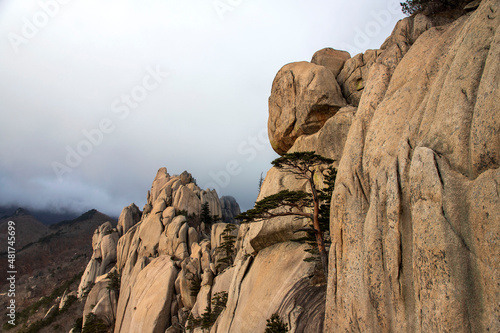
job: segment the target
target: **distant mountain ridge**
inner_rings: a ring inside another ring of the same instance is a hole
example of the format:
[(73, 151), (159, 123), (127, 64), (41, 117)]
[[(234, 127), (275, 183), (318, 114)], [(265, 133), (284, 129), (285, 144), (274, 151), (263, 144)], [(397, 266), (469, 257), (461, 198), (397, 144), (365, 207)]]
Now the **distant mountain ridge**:
[[(14, 221), (16, 230), (16, 247), (17, 291), (16, 298), (20, 300), (18, 306), (22, 309), (39, 300), (41, 296), (48, 296), (52, 290), (84, 270), (88, 260), (92, 254), (92, 237), (95, 231), (102, 223), (109, 222), (116, 227), (116, 220), (94, 209), (88, 211), (70, 220), (65, 220), (49, 226), (45, 225), (23, 208), (11, 210), (13, 214), (5, 216), (0, 221), (0, 239), (4, 239), (1, 243), (6, 244), (7, 226), (8, 221)], [(0, 271), (0, 293), (6, 290), (6, 271)], [(0, 259), (2, 267), (6, 267), (7, 254), (5, 249), (0, 249)], [(5, 299), (0, 300), (0, 315), (4, 316), (4, 312), (6, 308)], [(35, 320), (41, 319), (34, 315)]]
[(50, 225), (58, 223), (65, 220), (71, 220), (77, 218), (80, 214), (77, 212), (58, 212), (53, 210), (47, 209), (34, 209), (17, 206), (8, 205), (10, 206), (0, 206), (0, 219), (4, 219), (9, 217), (18, 215), (22, 214), (27, 215), (31, 215), (39, 221), (45, 225)]
[[(81, 211), (59, 211), (52, 209), (47, 208), (41, 209), (27, 208), (23, 206), (7, 205), (0, 205), (0, 220), (13, 216), (22, 215), (30, 215), (42, 223), (47, 226), (52, 226), (52, 225), (70, 221), (80, 218), (87, 213), (98, 210), (92, 209), (82, 214)], [(117, 220), (119, 216), (110, 216), (113, 220)]]

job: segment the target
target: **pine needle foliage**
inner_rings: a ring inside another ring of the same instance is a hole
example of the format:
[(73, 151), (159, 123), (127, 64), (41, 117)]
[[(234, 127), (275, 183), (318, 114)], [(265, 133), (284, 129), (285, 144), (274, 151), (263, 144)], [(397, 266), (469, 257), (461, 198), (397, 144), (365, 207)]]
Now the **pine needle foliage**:
[(288, 324), (284, 323), (281, 319), (279, 315), (275, 312), (271, 317), (270, 319), (267, 319), (267, 323), (265, 331), (265, 333), (285, 333), (289, 332), (288, 328)]
[(410, 15), (421, 13), (426, 15), (430, 15), (454, 9), (461, 8), (464, 2), (463, 0), (407, 0), (407, 1), (400, 3), (402, 8), (403, 13)]
[(213, 218), (210, 214), (209, 202), (205, 202), (202, 206), (201, 214), (200, 218), (202, 223), (203, 222), (207, 226), (211, 225), (213, 222)]
[(222, 241), (220, 247), (217, 249), (222, 252), (224, 256), (217, 262), (222, 263), (228, 266), (232, 265), (234, 259), (235, 249), (235, 243), (237, 236), (233, 235), (233, 231), (237, 228), (235, 224), (227, 224), (222, 234)]
[[(313, 214), (304, 212), (305, 208), (310, 207), (312, 201), (311, 194), (301, 191), (283, 190), (275, 194), (269, 196), (257, 202), (253, 208), (236, 216), (235, 218), (241, 220), (242, 223), (254, 222), (269, 219), (275, 217), (281, 216), (300, 215), (311, 219)], [(279, 212), (273, 211), (280, 206), (286, 209)]]
[(187, 329), (193, 329), (196, 327), (200, 327), (203, 329), (210, 329), (213, 325), (222, 311), (223, 311), (226, 306), (228, 298), (228, 293), (224, 291), (213, 294), (211, 305), (207, 306), (204, 313), (202, 314), (200, 318), (194, 318), (192, 314), (189, 315)]
[[(298, 179), (305, 179), (310, 187), (311, 193), (307, 193), (303, 191), (296, 191), (284, 190), (258, 201), (253, 208), (235, 217), (243, 222), (241, 223), (263, 220), (280, 216), (294, 216), (308, 218), (312, 221), (312, 228), (298, 231), (306, 231), (316, 239), (317, 252), (319, 255), (325, 277), (327, 277), (328, 259), (324, 240), (324, 236), (326, 221), (320, 222), (321, 209), (320, 206), (322, 199), (327, 195), (318, 190), (314, 180), (316, 172), (322, 167), (333, 164), (334, 160), (321, 156), (310, 150), (310, 152), (301, 152), (287, 153), (272, 161), (272, 165), (277, 168), (294, 175)], [(322, 214), (326, 217), (326, 213)], [(312, 252), (316, 251), (311, 249)]]

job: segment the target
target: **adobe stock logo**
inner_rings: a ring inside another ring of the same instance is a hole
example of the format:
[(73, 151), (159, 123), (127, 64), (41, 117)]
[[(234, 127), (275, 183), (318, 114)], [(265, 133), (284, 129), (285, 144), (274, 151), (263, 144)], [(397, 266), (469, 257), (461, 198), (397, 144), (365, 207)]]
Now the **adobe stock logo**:
[[(73, 147), (69, 145), (65, 146), (66, 152), (64, 162), (52, 161), (52, 168), (59, 181), (63, 181), (63, 176), (70, 173), (82, 163), (85, 157), (91, 155), (95, 147), (99, 146), (103, 143), (106, 136), (114, 132), (117, 126), (117, 122), (110, 117), (105, 117), (101, 119), (96, 127), (90, 129), (84, 128), (81, 132), (84, 138)], [(145, 68), (147, 73), (143, 78), (140, 84), (135, 85), (128, 93), (123, 93), (111, 103), (111, 111), (122, 121), (129, 117), (132, 109), (137, 109), (144, 100), (148, 97), (149, 93), (158, 88), (168, 75), (168, 73), (161, 70), (159, 65), (155, 69), (149, 67)]]
[(24, 17), (22, 19), (22, 25), (20, 29), (20, 34), (8, 32), (7, 37), (15, 53), (18, 54), (20, 46), (27, 43), (38, 34), (40, 30), (47, 26), (51, 19), (57, 16), (61, 8), (61, 5), (65, 5), (71, 2), (73, 0), (50, 0), (46, 1), (39, 1), (38, 4), (41, 8), (36, 13), (32, 15), (31, 19)]
[(235, 8), (240, 6), (243, 2), (243, 0), (214, 0), (213, 2), (213, 6), (218, 15), (220, 20), (224, 20), (225, 19), (225, 15), (230, 12), (233, 12)]

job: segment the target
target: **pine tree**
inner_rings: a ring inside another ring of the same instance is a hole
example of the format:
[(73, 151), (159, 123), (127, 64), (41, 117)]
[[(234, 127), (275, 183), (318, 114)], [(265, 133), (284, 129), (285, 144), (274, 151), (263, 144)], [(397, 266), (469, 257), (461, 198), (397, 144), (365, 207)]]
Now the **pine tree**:
[(236, 225), (232, 224), (227, 224), (223, 232), (222, 237), (222, 242), (218, 250), (222, 252), (224, 256), (218, 260), (219, 264), (217, 268), (220, 268), (221, 264), (222, 263), (229, 266), (233, 263), (233, 259), (235, 251), (235, 241), (237, 237), (233, 235), (233, 231), (236, 229)]
[[(321, 232), (323, 234), (325, 246), (329, 246), (331, 243), (330, 237), (325, 237), (329, 232), (331, 199), (335, 184), (335, 180), (337, 173), (337, 169), (330, 165), (323, 173), (324, 178), (323, 183), (326, 186), (322, 189), (318, 190), (318, 197), (320, 201), (319, 223)], [(305, 250), (307, 252), (311, 254), (311, 257), (305, 258), (304, 261), (309, 262), (321, 261), (320, 256), (316, 242), (314, 229), (309, 230), (302, 230), (307, 232), (307, 236), (294, 240), (295, 241), (301, 243), (309, 244), (309, 249)]]
[(205, 202), (202, 206), (201, 214), (200, 218), (202, 223), (203, 222), (207, 226), (211, 225), (213, 222), (213, 218), (210, 214), (209, 202)]
[[(268, 219), (273, 217), (282, 216), (299, 216), (309, 218), (312, 222), (312, 228), (309, 230), (314, 234), (325, 277), (327, 276), (328, 268), (328, 256), (326, 250), (323, 233), (320, 223), (320, 194), (317, 189), (314, 180), (318, 167), (332, 164), (334, 161), (319, 155), (314, 152), (296, 152), (285, 154), (272, 162), (273, 166), (293, 174), (299, 179), (305, 179), (310, 187), (311, 193), (307, 193), (302, 191), (294, 191), (284, 190), (273, 195), (266, 197), (255, 204), (254, 208), (237, 216), (243, 222), (249, 222)], [(276, 211), (279, 207), (284, 208), (284, 210)], [(312, 207), (312, 214), (309, 211)]]
[(263, 173), (261, 173), (260, 176), (258, 185), (259, 195), (262, 187), (263, 181), (264, 183)]
[(265, 331), (265, 333), (285, 333), (289, 332), (288, 328), (288, 324), (284, 323), (276, 312), (271, 317), (270, 319), (267, 319), (267, 323)]
[(403, 13), (410, 15), (421, 13), (428, 15), (437, 13), (458, 8), (461, 8), (465, 1), (463, 0), (407, 0), (401, 3)]

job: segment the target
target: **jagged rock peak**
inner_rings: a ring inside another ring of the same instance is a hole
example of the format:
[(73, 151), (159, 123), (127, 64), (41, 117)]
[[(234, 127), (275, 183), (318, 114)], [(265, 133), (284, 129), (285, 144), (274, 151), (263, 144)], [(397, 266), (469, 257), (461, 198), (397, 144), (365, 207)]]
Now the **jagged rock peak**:
[(120, 236), (124, 235), (130, 228), (141, 220), (142, 213), (136, 205), (134, 203), (124, 208), (121, 213), (119, 217), (117, 226), (117, 230)]
[(236, 222), (234, 218), (236, 216), (241, 213), (240, 207), (235, 198), (231, 196), (222, 196), (220, 198), (222, 214), (222, 221), (226, 223), (234, 223)]

